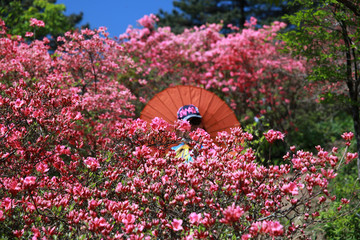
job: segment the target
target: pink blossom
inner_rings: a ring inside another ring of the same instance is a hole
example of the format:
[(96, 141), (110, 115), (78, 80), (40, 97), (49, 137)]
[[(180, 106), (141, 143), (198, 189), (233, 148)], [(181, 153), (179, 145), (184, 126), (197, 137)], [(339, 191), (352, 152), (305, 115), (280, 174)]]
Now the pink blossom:
[(4, 184), (9, 191), (13, 194), (15, 194), (19, 192), (20, 190), (21, 192), (21, 188), (20, 184), (17, 179), (13, 178), (14, 179), (9, 179), (9, 180), (4, 182)]
[(158, 131), (164, 131), (167, 127), (168, 129), (169, 124), (166, 121), (161, 118), (157, 117), (155, 117), (152, 121), (150, 125), (153, 130)]
[(352, 160), (357, 158), (358, 156), (358, 154), (356, 153), (350, 153), (348, 152), (346, 156), (346, 164), (347, 164)]
[(264, 135), (266, 139), (269, 143), (273, 143), (276, 140), (283, 140), (285, 136), (284, 134), (279, 131), (275, 131), (271, 129), (266, 133), (264, 133)]
[(344, 140), (348, 141), (351, 141), (353, 139), (354, 135), (352, 132), (346, 132), (341, 135), (341, 136)]
[(83, 119), (83, 117), (81, 113), (79, 112), (78, 111), (73, 119), (75, 120), (79, 120)]
[(231, 206), (229, 206), (222, 212), (224, 216), (225, 217), (219, 221), (227, 224), (230, 224), (239, 220), (242, 215), (243, 215), (245, 211), (241, 207), (237, 206), (236, 207), (234, 202)]
[(346, 139), (346, 146), (350, 146), (351, 145), (351, 141), (354, 135), (352, 132), (346, 132), (341, 135), (341, 136), (345, 141)]
[(172, 228), (174, 231), (178, 231), (183, 230), (183, 227), (181, 226), (183, 222), (180, 218), (180, 220), (176, 219), (173, 219), (172, 224)]
[(136, 219), (135, 220), (135, 216), (132, 214), (127, 214), (125, 218), (122, 219), (122, 221), (125, 225), (134, 224)]
[(223, 89), (222, 87), (222, 92), (226, 93), (229, 92), (229, 88), (228, 87), (224, 87)]
[(312, 217), (314, 218), (320, 216), (319, 212), (315, 211), (317, 212), (312, 213)]
[(334, 173), (334, 169), (324, 170), (326, 169), (321, 168), (321, 173), (326, 177), (330, 179), (332, 179), (336, 177), (337, 175), (337, 173)]
[(193, 240), (194, 239), (194, 235), (193, 234), (189, 234), (189, 235), (185, 237), (185, 240)]
[(342, 198), (341, 200), (342, 204), (347, 204), (351, 201), (345, 198)]
[(275, 221), (263, 221), (261, 222), (257, 222), (253, 223), (250, 229), (250, 232), (254, 235), (265, 233), (269, 234), (271, 236), (279, 236), (283, 235), (284, 232), (283, 227), (279, 222)]
[(281, 189), (285, 192), (287, 193), (291, 193), (293, 195), (298, 195), (298, 188), (296, 183), (292, 182), (291, 182), (288, 184), (283, 185)]
[(92, 157), (88, 157), (88, 158), (84, 160), (85, 165), (92, 171), (96, 171), (99, 167), (100, 169), (100, 167), (99, 163), (97, 159)]
[(45, 27), (45, 23), (41, 20), (39, 20), (35, 18), (31, 18), (30, 21), (30, 26), (32, 26)]
[(0, 212), (0, 221), (4, 221), (5, 220), (5, 216), (3, 211), (1, 209)]
[(189, 132), (191, 130), (191, 126), (189, 122), (185, 120), (177, 120), (175, 123), (175, 128), (181, 131), (182, 132)]
[(147, 80), (143, 79), (139, 79), (138, 81), (140, 85), (146, 85), (147, 84)]
[(325, 196), (321, 196), (320, 198), (319, 196), (318, 203), (319, 204), (326, 201), (326, 197)]
[(146, 28), (153, 29), (154, 27), (155, 22), (159, 20), (158, 19), (154, 14), (149, 14), (151, 15), (146, 15), (142, 18), (138, 20), (138, 23), (142, 26)]
[(251, 239), (252, 235), (251, 237), (251, 234), (245, 234), (241, 236), (241, 240), (247, 240)]
[(270, 235), (275, 236), (282, 235), (283, 233), (283, 226), (277, 221), (269, 221), (268, 224), (269, 229), (270, 227), (269, 233), (270, 231)]
[(31, 37), (35, 34), (33, 32), (26, 32), (25, 37)]
[(21, 238), (21, 237), (24, 233), (24, 229), (20, 230), (14, 230), (13, 233), (17, 238)]
[(93, 210), (98, 206), (102, 203), (101, 202), (94, 199), (93, 199), (89, 201), (88, 204), (88, 208), (89, 210)]
[(25, 187), (31, 187), (35, 186), (36, 182), (36, 177), (34, 176), (28, 176), (24, 179), (24, 183)]
[(250, 23), (249, 21), (245, 21), (247, 22), (243, 25), (246, 27), (250, 27), (248, 28), (253, 27), (257, 24), (257, 19), (255, 17), (251, 17), (250, 19)]
[(39, 172), (44, 173), (48, 171), (49, 171), (48, 165), (46, 163), (42, 162), (38, 163), (36, 166), (36, 170)]
[(14, 104), (14, 107), (17, 109), (22, 107), (25, 103), (25, 101), (20, 99), (17, 99)]
[(142, 98), (144, 97), (139, 97), (139, 101), (142, 103), (146, 103), (147, 102), (146, 99)]
[(190, 223), (194, 224), (198, 224), (201, 220), (202, 216), (201, 217), (201, 213), (198, 214), (194, 212), (189, 215)]
[(6, 197), (6, 198), (2, 200), (1, 205), (1, 207), (5, 208), (5, 211), (11, 210), (10, 209), (15, 207), (16, 205), (14, 200), (8, 197)]

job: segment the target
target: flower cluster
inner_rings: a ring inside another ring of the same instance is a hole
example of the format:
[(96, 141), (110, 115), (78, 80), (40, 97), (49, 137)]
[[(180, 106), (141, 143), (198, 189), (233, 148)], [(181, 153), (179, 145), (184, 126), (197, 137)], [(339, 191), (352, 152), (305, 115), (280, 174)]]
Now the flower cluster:
[(351, 142), (351, 141), (353, 138), (354, 134), (351, 132), (346, 132), (342, 134), (341, 136), (344, 140), (348, 141), (346, 143), (347, 146), (350, 146)]
[[(263, 166), (256, 162), (256, 153), (246, 144), (254, 137), (240, 128), (234, 128), (231, 133), (221, 132), (214, 140), (202, 129), (191, 132), (189, 145), (194, 149), (194, 162), (187, 163), (175, 156), (175, 152), (168, 149), (181, 140), (176, 133), (189, 131), (189, 124), (185, 121), (178, 121), (173, 124), (156, 117), (151, 123), (132, 118), (138, 109), (134, 106), (136, 90), (125, 87), (135, 76), (154, 69), (140, 63), (158, 64), (158, 61), (146, 61), (142, 58), (128, 58), (136, 53), (128, 44), (122, 44), (107, 38), (104, 27), (96, 31), (85, 29), (80, 32), (68, 33), (57, 39), (62, 43), (53, 54), (49, 54), (48, 39), (38, 40), (28, 43), (19, 37), (4, 36), (0, 37), (0, 79), (0, 226), (6, 238), (39, 239), (52, 238), (71, 239), (219, 239), (269, 237), (304, 235), (304, 229), (315, 221), (323, 204), (333, 199), (328, 190), (328, 184), (336, 175), (336, 170), (339, 163), (336, 151), (328, 152), (317, 146), (317, 154), (294, 149), (284, 157), (286, 163), (279, 166)], [(214, 55), (228, 60), (230, 67), (233, 60), (227, 53), (226, 47), (236, 43), (223, 38), (215, 31), (218, 27), (214, 25), (192, 31), (186, 31), (180, 41), (189, 41), (186, 46), (191, 46), (192, 52), (182, 52), (186, 58), (205, 64), (209, 69), (202, 79), (206, 79), (205, 83), (213, 84), (211, 74), (224, 74), (238, 80), (246, 76), (245, 72), (232, 72), (235, 68), (227, 69), (219, 63), (206, 65)], [(270, 131), (266, 134), (270, 142), (285, 137), (281, 132)], [(177, 38), (164, 48), (156, 48), (149, 54), (172, 49)], [(166, 30), (158, 30), (153, 37), (154, 45), (159, 34), (166, 39)], [(251, 41), (256, 42), (255, 31), (250, 29), (247, 33)], [(357, 154), (347, 153), (345, 164), (355, 158)], [(135, 48), (143, 40), (133, 36), (133, 43)], [(157, 67), (171, 71), (175, 68), (165, 65)], [(209, 48), (204, 55), (195, 53), (202, 52), (204, 46)], [(233, 39), (244, 38), (241, 34), (236, 34)], [(350, 133), (346, 133), (345, 140), (350, 141)], [(40, 26), (41, 22), (33, 20), (34, 25)], [(343, 199), (341, 204), (348, 204), (349, 200)], [(185, 78), (192, 75), (188, 72), (184, 72)], [(209, 49), (216, 45), (224, 48)], [(150, 44), (151, 34), (145, 45)]]
[(153, 14), (149, 14), (151, 15), (146, 15), (142, 18), (138, 20), (138, 23), (142, 26), (149, 29), (153, 29), (155, 24), (158, 20), (158, 18)]
[[(283, 44), (274, 40), (278, 32), (285, 27), (285, 23), (275, 22), (270, 26), (265, 26), (259, 29), (255, 29), (256, 19), (252, 18), (243, 30), (235, 31), (225, 36), (220, 33), (221, 25), (214, 24), (186, 29), (183, 33), (176, 35), (167, 27), (154, 29), (153, 25), (156, 19), (153, 15), (143, 17), (139, 22), (145, 27), (140, 29), (129, 27), (125, 34), (120, 36), (120, 40), (129, 55), (136, 59), (134, 63), (138, 71), (136, 75), (131, 75), (131, 79), (124, 84), (136, 94), (150, 101), (155, 89), (159, 91), (171, 85), (183, 84), (200, 86), (213, 91), (229, 102), (236, 113), (240, 116), (259, 116), (264, 115), (269, 121), (280, 125), (287, 120), (280, 116), (291, 116), (299, 107), (296, 103), (297, 99), (310, 95), (314, 84), (310, 86), (304, 81), (299, 81), (299, 78), (305, 75), (308, 68), (304, 61), (295, 59), (290, 56), (279, 51), (284, 48)], [(145, 78), (147, 83), (143, 84)]]
[(32, 26), (45, 27), (45, 25), (44, 21), (36, 19), (37, 18), (31, 18), (30, 21), (30, 26)]
[(279, 131), (275, 131), (272, 129), (271, 129), (266, 133), (264, 133), (264, 135), (266, 139), (269, 143), (273, 143), (276, 140), (284, 140), (285, 135)]

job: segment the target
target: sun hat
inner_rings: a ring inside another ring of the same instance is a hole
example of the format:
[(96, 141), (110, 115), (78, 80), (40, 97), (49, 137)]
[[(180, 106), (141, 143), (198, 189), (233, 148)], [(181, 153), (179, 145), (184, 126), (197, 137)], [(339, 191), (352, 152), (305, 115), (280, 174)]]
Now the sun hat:
[(177, 118), (180, 120), (187, 120), (194, 117), (197, 118), (202, 118), (197, 107), (191, 104), (189, 105), (185, 105), (179, 108), (179, 110), (177, 112)]

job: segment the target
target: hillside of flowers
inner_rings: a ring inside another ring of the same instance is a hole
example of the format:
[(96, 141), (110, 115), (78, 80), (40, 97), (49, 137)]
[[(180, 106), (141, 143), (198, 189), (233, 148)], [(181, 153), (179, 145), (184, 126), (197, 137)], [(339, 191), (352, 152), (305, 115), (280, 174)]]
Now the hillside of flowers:
[[(46, 24), (33, 18), (26, 38), (7, 34), (4, 21), (0, 22), (0, 234), (6, 239), (244, 239), (309, 239), (307, 228), (318, 221), (319, 214), (336, 196), (328, 190), (328, 185), (336, 177), (338, 168), (358, 157), (347, 151), (353, 137), (351, 131), (343, 134), (345, 153), (334, 147), (330, 152), (317, 145), (315, 154), (291, 147), (283, 155), (284, 164), (264, 166), (259, 163), (255, 150), (249, 146), (254, 136), (238, 127), (230, 133), (220, 132), (214, 140), (202, 128), (190, 133), (191, 145), (197, 151), (193, 162), (187, 163), (175, 156), (168, 146), (180, 141), (179, 132), (189, 131), (190, 125), (185, 121), (168, 122), (156, 117), (149, 123), (137, 118), (144, 104), (156, 93), (170, 86), (182, 84), (199, 86), (217, 93), (233, 108), (239, 119), (251, 116), (265, 116), (273, 128), (281, 126), (296, 108), (300, 99), (311, 94), (311, 86), (300, 80), (309, 67), (300, 59), (294, 59), (280, 51), (284, 46), (274, 38), (283, 25), (280, 21), (256, 30), (256, 18), (247, 23), (246, 28), (225, 36), (219, 33), (220, 25), (210, 25), (187, 30), (177, 36), (168, 28), (155, 28), (156, 17), (150, 15), (139, 20), (142, 28), (130, 28), (118, 39), (109, 38), (105, 28), (69, 32), (57, 39), (58, 47), (55, 52), (49, 51), (49, 39), (35, 40), (36, 30)], [(270, 130), (263, 134), (270, 145), (287, 137), (277, 130)], [(350, 201), (342, 198), (338, 211)]]

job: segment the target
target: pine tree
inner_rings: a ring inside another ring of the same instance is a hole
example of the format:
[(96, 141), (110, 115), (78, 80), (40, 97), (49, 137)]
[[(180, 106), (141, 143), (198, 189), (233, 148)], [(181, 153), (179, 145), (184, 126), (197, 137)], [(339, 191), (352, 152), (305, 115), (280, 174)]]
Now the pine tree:
[(242, 28), (246, 20), (252, 16), (256, 17), (261, 25), (270, 23), (275, 20), (281, 20), (281, 17), (286, 14), (290, 14), (297, 10), (297, 6), (292, 5), (282, 2), (275, 5), (274, 3), (264, 0), (254, 0), (250, 1), (242, 0), (182, 0), (173, 2), (174, 9), (170, 13), (160, 9), (159, 13), (157, 15), (159, 19), (158, 26), (171, 26), (173, 32), (178, 33), (182, 32), (186, 28), (196, 26), (200, 26), (207, 23), (219, 23), (223, 22), (223, 32), (226, 33), (231, 30), (226, 26), (229, 24)]

